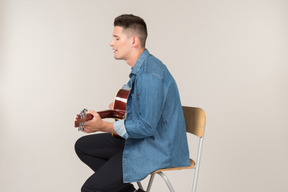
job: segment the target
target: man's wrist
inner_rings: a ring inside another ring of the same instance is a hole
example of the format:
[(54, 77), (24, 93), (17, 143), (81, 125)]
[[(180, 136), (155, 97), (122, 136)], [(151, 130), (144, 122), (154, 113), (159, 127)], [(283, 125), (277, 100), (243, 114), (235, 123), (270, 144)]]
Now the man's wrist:
[(102, 119), (102, 126), (100, 126), (104, 129), (101, 131), (109, 133), (117, 134), (115, 130), (114, 129), (113, 123), (111, 122), (103, 121)]

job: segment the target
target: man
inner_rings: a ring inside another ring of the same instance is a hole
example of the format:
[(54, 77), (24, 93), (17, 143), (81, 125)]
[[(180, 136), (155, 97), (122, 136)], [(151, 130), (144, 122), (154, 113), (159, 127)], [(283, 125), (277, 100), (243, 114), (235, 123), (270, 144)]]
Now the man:
[[(130, 183), (142, 180), (150, 173), (160, 168), (184, 166), (190, 165), (184, 117), (177, 86), (172, 76), (164, 64), (150, 53), (145, 47), (147, 32), (146, 24), (142, 18), (132, 15), (121, 15), (115, 19), (114, 24), (113, 38), (110, 44), (114, 51), (114, 57), (118, 60), (125, 60), (127, 64), (131, 66), (130, 81), (122, 88), (130, 89), (126, 109), (126, 119), (113, 122), (109, 122), (103, 121), (95, 111), (87, 111), (94, 116), (93, 119), (85, 123), (84, 132), (88, 133), (92, 133), (100, 131), (107, 133), (99, 134), (92, 134), (81, 138), (76, 142), (75, 147), (76, 152), (80, 159), (86, 164), (95, 172), (84, 184), (82, 188), (82, 192), (126, 192), (143, 191), (139, 189), (135, 190), (134, 186)], [(112, 136), (117, 133), (121, 138)]]

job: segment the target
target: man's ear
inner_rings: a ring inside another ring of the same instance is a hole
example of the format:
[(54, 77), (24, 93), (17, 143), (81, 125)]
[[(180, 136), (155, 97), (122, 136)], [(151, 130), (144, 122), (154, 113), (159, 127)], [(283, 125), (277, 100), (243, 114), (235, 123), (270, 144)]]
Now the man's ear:
[(140, 40), (138, 36), (134, 35), (132, 38), (132, 46), (135, 47), (140, 47)]

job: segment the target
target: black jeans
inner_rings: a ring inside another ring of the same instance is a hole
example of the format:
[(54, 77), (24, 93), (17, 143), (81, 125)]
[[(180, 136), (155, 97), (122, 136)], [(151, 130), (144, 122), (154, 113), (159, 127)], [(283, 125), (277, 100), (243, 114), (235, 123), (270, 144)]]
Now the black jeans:
[(87, 180), (81, 188), (81, 192), (133, 192), (135, 189), (133, 185), (128, 183), (123, 183), (122, 157), (125, 140), (121, 138), (117, 138), (108, 133), (101, 134), (93, 134), (81, 137), (75, 144), (75, 150), (79, 158), (94, 171), (94, 174), (89, 178)]

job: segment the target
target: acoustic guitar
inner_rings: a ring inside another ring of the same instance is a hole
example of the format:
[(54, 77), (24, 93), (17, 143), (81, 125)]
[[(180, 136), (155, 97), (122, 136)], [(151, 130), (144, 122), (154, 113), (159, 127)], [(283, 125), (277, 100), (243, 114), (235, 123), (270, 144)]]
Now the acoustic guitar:
[[(113, 103), (113, 107), (112, 109), (96, 112), (100, 115), (101, 119), (109, 118), (113, 118), (117, 120), (122, 119), (124, 119), (126, 115), (126, 107), (127, 99), (129, 94), (129, 90), (121, 89), (117, 92)], [(81, 114), (77, 114), (77, 117), (74, 123), (74, 125), (76, 128), (77, 126), (79, 131), (83, 131), (84, 129), (85, 122), (93, 119), (94, 116), (91, 114), (86, 112), (88, 111), (87, 109), (83, 109), (80, 113)]]

